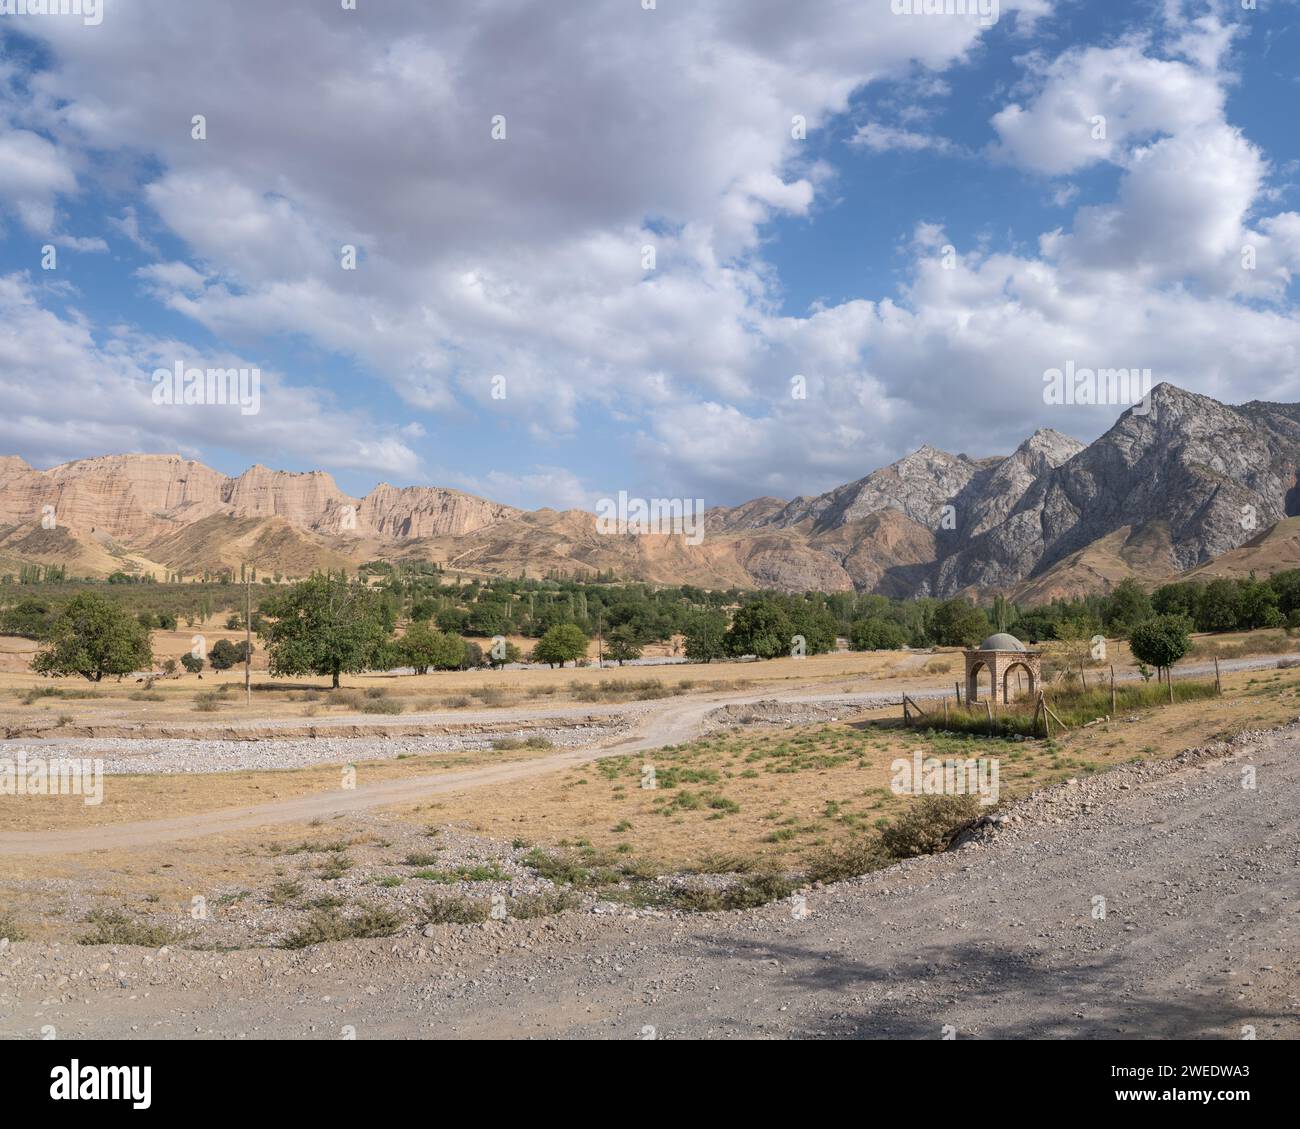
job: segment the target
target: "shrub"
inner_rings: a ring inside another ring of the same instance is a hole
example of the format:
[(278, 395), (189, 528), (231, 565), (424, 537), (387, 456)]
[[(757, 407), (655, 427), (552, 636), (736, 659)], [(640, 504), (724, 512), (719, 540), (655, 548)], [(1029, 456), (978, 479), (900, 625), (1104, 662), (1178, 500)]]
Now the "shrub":
[(856, 877), (885, 867), (893, 861), (878, 838), (872, 837), (858, 837), (839, 847), (825, 849), (813, 857), (807, 870), (807, 880), (830, 883)]
[(980, 814), (978, 799), (970, 795), (957, 796), (925, 796), (910, 806), (896, 822), (881, 832), (881, 844), (884, 850), (896, 860), (945, 851), (958, 833)]
[(5, 911), (0, 911), (0, 939), (6, 939), (13, 943), (26, 939), (27, 934), (18, 924), (12, 913)]
[(671, 904), (676, 908), (691, 912), (713, 912), (752, 909), (790, 896), (797, 888), (792, 881), (778, 874), (770, 873), (746, 878), (721, 890), (690, 888), (675, 890), (671, 896)]
[(272, 885), (267, 894), (267, 900), (274, 906), (282, 907), (290, 904), (302, 896), (303, 889), (300, 883), (293, 881), (282, 881)]
[(487, 921), (491, 905), (486, 900), (461, 897), (443, 898), (432, 896), (425, 902), (424, 915), (429, 924), (472, 924)]
[(532, 895), (522, 895), (511, 900), (509, 904), (509, 916), (521, 919), (528, 919), (554, 915), (575, 907), (579, 898), (570, 890), (560, 890), (555, 892)]
[(142, 946), (156, 948), (174, 943), (181, 939), (181, 935), (168, 927), (153, 925), (130, 919), (120, 911), (95, 910), (88, 915), (84, 921), (92, 926), (91, 930), (77, 937), (77, 943), (85, 945), (96, 945), (113, 944)]
[(324, 942), (390, 936), (400, 928), (402, 920), (396, 913), (381, 907), (363, 907), (360, 912), (350, 917), (345, 917), (333, 908), (322, 909), (312, 913), (306, 921), (283, 940), (282, 946), (291, 949), (299, 949)]

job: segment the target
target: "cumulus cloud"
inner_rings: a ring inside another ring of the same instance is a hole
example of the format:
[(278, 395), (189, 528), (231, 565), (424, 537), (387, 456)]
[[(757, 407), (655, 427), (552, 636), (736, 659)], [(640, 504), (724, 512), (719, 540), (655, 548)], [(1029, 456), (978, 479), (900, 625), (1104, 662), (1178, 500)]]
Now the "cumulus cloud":
[[(0, 172), (31, 188), (20, 223), (48, 227), (57, 201), (102, 174), (136, 186), (108, 224), (153, 260), (134, 274), (141, 291), (245, 355), (257, 341), (289, 333), (349, 360), (413, 409), (470, 428), (510, 424), (535, 466), (479, 470), (454, 483), (525, 504), (590, 504), (591, 488), (557, 465), (556, 445), (594, 425), (625, 429), (653, 494), (733, 502), (755, 493), (804, 494), (857, 476), (925, 440), (981, 454), (1009, 447), (1035, 425), (1093, 434), (1107, 422), (1101, 410), (1057, 418), (1041, 401), (1041, 372), (1064, 362), (1151, 366), (1156, 376), (1224, 396), (1283, 394), (1298, 342), (1286, 290), (1300, 257), (1300, 222), (1293, 213), (1268, 214), (1269, 160), (1225, 115), (1235, 28), (1170, 2), (1160, 32), (1016, 57), (1024, 78), (992, 120), (990, 156), (1073, 212), (1031, 252), (964, 247), (948, 258), (942, 215), (917, 226), (901, 288), (787, 315), (763, 239), (777, 216), (815, 222), (837, 151), (805, 145), (798, 134), (836, 124), (854, 93), (879, 79), (949, 98), (942, 73), (972, 57), (986, 31), (975, 20), (893, 17), (887, 4), (717, 0), (713, 4), (556, 6), (513, 0), (447, 0), (432, 23), (422, 0), (395, 0), (354, 13), (306, 0), (183, 6), (139, 0), (94, 29), (44, 20), (52, 66), (29, 76), (30, 99), (0, 138), (19, 158)], [(142, 332), (107, 335), (73, 316), (48, 314), (31, 288), (9, 280), (53, 345), (84, 366), (86, 393), (57, 405), (23, 399), (32, 448), (120, 450), (162, 437), (118, 392), (150, 367), (161, 345)], [(295, 411), (237, 433), (207, 422), (170, 443), (299, 450), (329, 464), (417, 474), (422, 433), (354, 420), (301, 380), (275, 384)], [(953, 153), (920, 117), (893, 104), (849, 138), (863, 152)], [(1119, 171), (1113, 197), (1079, 206), (1077, 178), (1102, 165)], [(1049, 15), (1047, 3), (1003, 3), (1023, 32)], [(9, 360), (40, 372), (33, 343)], [(192, 115), (206, 116), (207, 141), (191, 139)]]
[(332, 465), (409, 476), (420, 472), (420, 460), (399, 435), (360, 414), (341, 411), (320, 390), (293, 384), (274, 372), (262, 372), (259, 413), (244, 415), (236, 404), (180, 405), (154, 402), (154, 372), (177, 364), (206, 368), (256, 368), (248, 359), (223, 351), (204, 351), (182, 342), (116, 329), (100, 336), (75, 308), (60, 313), (48, 308), (50, 301), (24, 274), (0, 275), (0, 323), (9, 328), (0, 338), (0, 395), (6, 407), (0, 422), (0, 450), (23, 452), (33, 462), (48, 464), (97, 453), (177, 451), (192, 456), (216, 448), (242, 453), (254, 462), (271, 452), (311, 465), (327, 450)]

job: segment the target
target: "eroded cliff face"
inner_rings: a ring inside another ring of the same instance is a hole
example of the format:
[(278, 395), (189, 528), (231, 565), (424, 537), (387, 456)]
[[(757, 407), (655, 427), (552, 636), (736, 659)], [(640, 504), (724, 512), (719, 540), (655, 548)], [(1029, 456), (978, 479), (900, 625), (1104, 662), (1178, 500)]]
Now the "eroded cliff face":
[(111, 455), (64, 464), (40, 472), (14, 456), (0, 459), (0, 523), (15, 524), (40, 521), (50, 505), (58, 526), (79, 534), (94, 532), (128, 543), (144, 543), (217, 514), (235, 518), (281, 518), (295, 528), (328, 534), (352, 532), (394, 540), (467, 533), (520, 511), (455, 491), (429, 487), (396, 488), (383, 484), (361, 500), (343, 493), (327, 472), (290, 473), (256, 465), (234, 479), (178, 455)]
[[(1108, 587), (1129, 574), (1156, 581), (1233, 552), (1233, 568), (1246, 568), (1262, 532), (1299, 510), (1300, 405), (1255, 403), (1234, 407), (1163, 384), (1152, 390), (1149, 411), (1130, 410), (1089, 446), (1049, 429), (1038, 431), (1006, 457), (972, 459), (926, 446), (867, 476), (818, 496), (785, 501), (769, 497), (708, 512), (704, 543), (690, 546), (681, 536), (606, 536), (598, 532), (594, 515), (581, 511), (524, 511), (447, 488), (378, 486), (363, 498), (349, 497), (326, 472), (291, 473), (255, 466), (234, 479), (178, 455), (121, 455), (83, 460), (41, 471), (14, 457), (0, 457), (0, 563), (64, 560), (90, 574), (155, 565), (190, 574), (260, 556), (263, 570), (294, 574), (377, 558), (432, 560), (449, 567), (510, 576), (609, 574), (656, 583), (870, 591), (899, 596), (997, 590), (1043, 598)], [(41, 526), (50, 506), (58, 528)]]
[(396, 539), (426, 538), (446, 535), (463, 536), (505, 519), (520, 516), (520, 510), (456, 491), (430, 487), (397, 488), (382, 483), (360, 502), (357, 515), (359, 524), (381, 536)]

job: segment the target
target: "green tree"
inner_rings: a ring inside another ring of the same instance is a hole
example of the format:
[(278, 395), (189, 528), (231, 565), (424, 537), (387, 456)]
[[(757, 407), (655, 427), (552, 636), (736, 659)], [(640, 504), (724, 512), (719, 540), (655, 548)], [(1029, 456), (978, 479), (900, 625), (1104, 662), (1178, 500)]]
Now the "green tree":
[(938, 645), (947, 646), (971, 647), (978, 643), (990, 633), (989, 621), (984, 612), (965, 599), (955, 598), (944, 602), (935, 608), (930, 625), (930, 634)]
[(803, 636), (805, 643), (805, 653), (811, 655), (831, 653), (836, 649), (838, 633), (838, 622), (826, 609), (812, 607), (806, 603), (801, 603), (787, 612), (791, 625), (792, 636)]
[(220, 672), (245, 662), (248, 655), (248, 649), (247, 642), (242, 640), (237, 644), (227, 639), (221, 639), (210, 649), (208, 660), (213, 670)]
[(459, 670), (465, 660), (465, 644), (458, 636), (433, 630), (426, 622), (411, 623), (396, 645), (398, 661), (413, 668), (418, 675), (427, 674), (430, 669), (443, 670)]
[(1284, 621), (1284, 617), (1279, 609), (1279, 601), (1276, 589), (1267, 584), (1258, 582), (1253, 575), (1246, 579), (1238, 581), (1237, 606), (1237, 627), (1240, 631), (1280, 626)]
[(621, 665), (626, 661), (634, 660), (641, 657), (643, 648), (635, 628), (629, 623), (615, 627), (606, 637), (605, 656)]
[(727, 636), (728, 653), (737, 657), (751, 654), (761, 659), (768, 659), (790, 655), (793, 645), (793, 637), (796, 633), (787, 614), (774, 601), (759, 599), (737, 609)]
[(1266, 583), (1277, 594), (1279, 610), (1284, 617), (1288, 617), (1294, 612), (1300, 609), (1300, 569), (1290, 569), (1273, 574)]
[(1120, 582), (1103, 603), (1102, 622), (1107, 632), (1113, 636), (1127, 636), (1139, 624), (1152, 616), (1153, 612), (1151, 601), (1136, 579), (1131, 577)]
[(351, 583), (341, 577), (318, 575), (276, 593), (261, 606), (266, 620), (259, 626), (258, 634), (267, 647), (272, 675), (312, 674), (331, 677), (333, 687), (339, 687), (341, 673), (358, 673), (370, 668), (388, 637), (380, 593), (360, 583)]
[(459, 634), (465, 630), (468, 620), (468, 614), (461, 608), (452, 607), (439, 611), (436, 616), (436, 622), (439, 629), (444, 632)]
[(908, 633), (899, 625), (889, 621), (877, 618), (868, 618), (854, 621), (850, 630), (850, 646), (853, 651), (899, 650), (908, 644)]
[(105, 675), (123, 675), (152, 668), (152, 655), (148, 630), (121, 608), (94, 593), (84, 593), (71, 600), (49, 629), (49, 645), (38, 652), (31, 664), (31, 669), (38, 674), (61, 676), (78, 674), (96, 683)]
[(565, 662), (578, 660), (587, 654), (588, 637), (575, 624), (559, 624), (547, 630), (535, 646), (532, 655), (533, 660), (563, 667)]
[(204, 669), (205, 663), (203, 659), (191, 653), (188, 653), (181, 656), (180, 662), (182, 666), (188, 673), (195, 674), (199, 673)]
[(1221, 578), (1213, 580), (1206, 585), (1199, 599), (1196, 614), (1196, 625), (1201, 631), (1214, 632), (1232, 631), (1237, 628), (1240, 616), (1239, 593), (1238, 585), (1231, 579)]
[(727, 656), (727, 616), (719, 611), (699, 611), (690, 616), (684, 628), (685, 655), (688, 661), (707, 663)]
[(473, 635), (491, 637), (504, 634), (511, 629), (510, 608), (508, 604), (497, 601), (487, 601), (477, 604), (470, 610), (466, 631)]
[(1156, 616), (1137, 626), (1130, 636), (1130, 647), (1133, 654), (1139, 661), (1165, 671), (1168, 678), (1169, 668), (1186, 655), (1191, 645), (1189, 634), (1191, 625), (1186, 618), (1179, 616)]
[(523, 658), (521, 647), (501, 637), (494, 640), (487, 652), (487, 663), (494, 669), (501, 669), (507, 665), (521, 662)]
[(1158, 615), (1180, 615), (1192, 621), (1196, 619), (1205, 585), (1197, 581), (1182, 581), (1161, 586), (1152, 593), (1151, 601), (1154, 612)]

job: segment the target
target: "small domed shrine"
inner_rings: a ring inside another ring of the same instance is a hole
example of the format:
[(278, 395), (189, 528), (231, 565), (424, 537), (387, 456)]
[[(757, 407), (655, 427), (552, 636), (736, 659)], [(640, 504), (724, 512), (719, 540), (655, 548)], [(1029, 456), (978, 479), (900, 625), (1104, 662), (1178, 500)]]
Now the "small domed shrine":
[(1028, 650), (1018, 639), (1006, 632), (999, 632), (988, 637), (977, 648), (965, 650), (966, 682), (966, 701), (971, 704), (979, 700), (979, 676), (983, 670), (988, 669), (991, 683), (989, 699), (993, 704), (1010, 702), (1013, 697), (1010, 679), (1011, 672), (1023, 669), (1028, 674), (1028, 690), (1030, 697), (1035, 694), (1041, 682), (1041, 652)]

